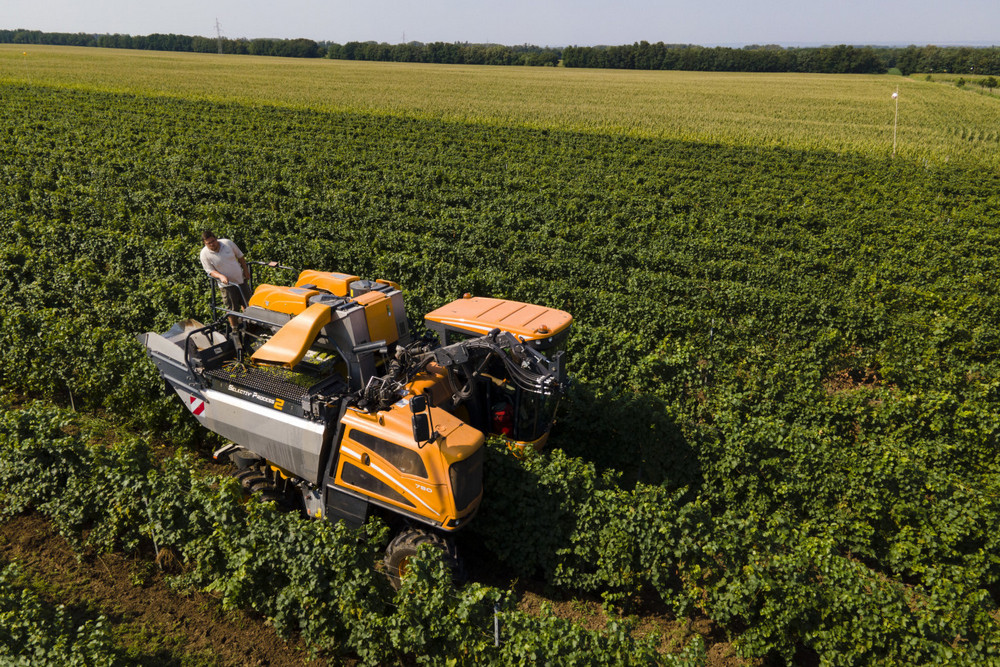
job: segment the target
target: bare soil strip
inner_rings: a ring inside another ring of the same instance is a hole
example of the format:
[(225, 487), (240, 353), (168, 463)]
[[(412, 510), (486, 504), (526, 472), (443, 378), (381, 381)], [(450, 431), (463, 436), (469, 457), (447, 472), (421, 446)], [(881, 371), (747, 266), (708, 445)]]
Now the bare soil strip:
[[(307, 661), (307, 652), (300, 641), (284, 642), (262, 618), (249, 612), (224, 612), (212, 596), (197, 592), (182, 594), (168, 587), (150, 554), (132, 558), (117, 554), (78, 554), (42, 515), (27, 512), (0, 524), (0, 561), (18, 563), (29, 587), (53, 604), (63, 604), (79, 624), (103, 614), (111, 623), (117, 645), (135, 665), (296, 666)], [(684, 647), (696, 633), (706, 639), (709, 667), (732, 667), (754, 663), (739, 659), (721, 630), (707, 619), (674, 619), (663, 609), (639, 609), (638, 636), (654, 632), (662, 636), (661, 651), (674, 653)], [(546, 593), (543, 583), (529, 582), (515, 586), (522, 610), (538, 615), (544, 603), (554, 615), (574, 621), (592, 630), (602, 629), (609, 620), (598, 600), (564, 599)], [(318, 666), (329, 664), (320, 658), (309, 663)]]
[[(306, 661), (306, 651), (300, 642), (285, 643), (263, 619), (244, 612), (224, 612), (212, 596), (200, 593), (180, 594), (168, 588), (162, 576), (150, 558), (130, 559), (119, 554), (77, 554), (43, 517), (33, 513), (15, 517), (0, 525), (0, 558), (7, 562), (17, 561), (30, 585), (35, 591), (54, 604), (63, 604), (80, 623), (104, 614), (112, 624), (117, 644), (134, 665), (215, 665), (298, 666)], [(317, 660), (312, 665), (325, 665), (325, 661)]]

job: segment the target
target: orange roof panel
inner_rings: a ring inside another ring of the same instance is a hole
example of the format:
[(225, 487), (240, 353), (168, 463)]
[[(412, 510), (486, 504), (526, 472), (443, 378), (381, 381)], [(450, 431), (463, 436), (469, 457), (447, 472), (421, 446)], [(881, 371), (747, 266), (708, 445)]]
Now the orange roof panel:
[(572, 316), (564, 311), (537, 305), (508, 300), (480, 297), (457, 299), (425, 316), (426, 320), (439, 323), (447, 326), (484, 334), (495, 328), (511, 332), (525, 340), (534, 340), (549, 337), (566, 329), (572, 323)]

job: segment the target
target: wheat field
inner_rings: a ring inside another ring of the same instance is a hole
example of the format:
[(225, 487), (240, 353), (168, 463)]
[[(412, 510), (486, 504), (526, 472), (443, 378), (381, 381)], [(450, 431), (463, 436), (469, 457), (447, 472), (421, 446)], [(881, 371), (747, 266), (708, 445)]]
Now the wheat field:
[(0, 83), (69, 87), (204, 100), (431, 119), (767, 147), (771, 146), (859, 153), (883, 158), (892, 155), (895, 109), (892, 93), (899, 90), (897, 158), (931, 163), (958, 162), (1000, 167), (1000, 99), (938, 83), (898, 76), (637, 71), (383, 63), (25, 45), (0, 45)]

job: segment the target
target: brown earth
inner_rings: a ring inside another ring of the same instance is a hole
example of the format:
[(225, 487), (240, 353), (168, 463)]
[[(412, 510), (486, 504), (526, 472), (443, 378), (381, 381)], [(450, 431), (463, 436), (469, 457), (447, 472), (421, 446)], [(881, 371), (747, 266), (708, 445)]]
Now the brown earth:
[[(677, 653), (690, 643), (695, 635), (702, 635), (707, 651), (706, 667), (744, 667), (758, 663), (738, 657), (732, 644), (727, 641), (724, 630), (704, 616), (692, 619), (677, 619), (657, 601), (638, 600), (632, 618), (636, 622), (634, 636), (643, 637), (653, 634), (660, 637), (658, 649), (663, 653)], [(583, 598), (562, 599), (546, 594), (544, 583), (529, 582), (514, 587), (520, 599), (518, 605), (521, 610), (534, 615), (541, 614), (543, 606), (547, 606), (551, 614), (571, 621), (589, 630), (598, 630), (605, 627), (610, 618), (600, 600)]]
[[(214, 597), (203, 593), (180, 593), (169, 588), (151, 555), (130, 558), (119, 554), (77, 553), (40, 514), (27, 513), (0, 524), (0, 562), (18, 562), (26, 584), (52, 604), (64, 604), (79, 624), (103, 614), (111, 622), (117, 645), (133, 665), (292, 666), (307, 663), (308, 655), (302, 641), (283, 641), (261, 616), (252, 613), (224, 611)], [(733, 667), (755, 663), (738, 658), (721, 629), (707, 618), (677, 619), (655, 602), (639, 602), (635, 611), (636, 635), (658, 634), (662, 652), (677, 653), (697, 634), (702, 635), (708, 648), (708, 667)], [(571, 620), (593, 631), (605, 627), (609, 617), (598, 599), (572, 598), (549, 592), (541, 582), (514, 583), (520, 610), (539, 615), (544, 604), (555, 616)], [(321, 666), (329, 663), (319, 658), (309, 664)]]
[[(17, 562), (28, 585), (45, 599), (56, 604), (64, 604), (78, 623), (104, 614), (112, 624), (117, 645), (134, 665), (211, 665), (298, 666), (307, 660), (302, 642), (284, 642), (262, 619), (243, 612), (225, 612), (210, 595), (196, 593), (183, 595), (168, 588), (161, 573), (150, 559), (131, 559), (118, 554), (79, 554), (38, 514), (19, 515), (0, 525), (0, 560)], [(311, 664), (325, 665), (320, 659)]]
[[(0, 523), (0, 562), (17, 561), (31, 588), (54, 604), (64, 604), (79, 623), (104, 615), (112, 624), (117, 644), (134, 665), (246, 665), (289, 666), (302, 664), (309, 659), (304, 645), (300, 640), (283, 641), (258, 613), (222, 610), (217, 599), (208, 594), (195, 592), (182, 593), (169, 588), (153, 554), (131, 557), (120, 554), (77, 553), (40, 514), (27, 513)], [(737, 656), (723, 629), (705, 617), (676, 619), (658, 600), (636, 599), (631, 607), (636, 636), (659, 635), (659, 651), (674, 654), (688, 645), (695, 635), (702, 635), (708, 652), (707, 667), (734, 667), (760, 664)], [(591, 631), (604, 628), (610, 618), (599, 598), (574, 597), (533, 580), (511, 582), (498, 562), (487, 567), (473, 569), (474, 578), (487, 585), (514, 590), (520, 610), (539, 615), (544, 605), (553, 615), (572, 621)], [(118, 429), (102, 418), (83, 415), (91, 440), (113, 442), (121, 436)], [(212, 461), (208, 448), (193, 450), (200, 469), (207, 474), (224, 474), (235, 469)], [(156, 458), (173, 456), (177, 448), (154, 438), (150, 446)], [(355, 661), (330, 663), (315, 658), (309, 665), (351, 664)], [(488, 553), (478, 555), (491, 561)]]

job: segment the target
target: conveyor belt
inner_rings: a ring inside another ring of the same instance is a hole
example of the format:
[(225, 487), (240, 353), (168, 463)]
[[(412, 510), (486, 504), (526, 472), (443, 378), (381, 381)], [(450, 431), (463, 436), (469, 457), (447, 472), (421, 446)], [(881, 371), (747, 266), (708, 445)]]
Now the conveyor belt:
[(286, 380), (296, 374), (277, 367), (265, 369), (255, 368), (251, 366), (241, 366), (239, 367), (220, 368), (204, 372), (208, 377), (278, 398), (295, 401), (299, 401), (310, 395), (308, 389)]

